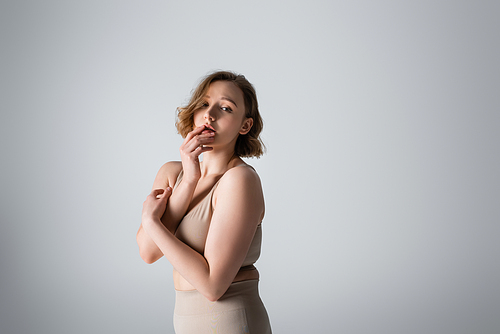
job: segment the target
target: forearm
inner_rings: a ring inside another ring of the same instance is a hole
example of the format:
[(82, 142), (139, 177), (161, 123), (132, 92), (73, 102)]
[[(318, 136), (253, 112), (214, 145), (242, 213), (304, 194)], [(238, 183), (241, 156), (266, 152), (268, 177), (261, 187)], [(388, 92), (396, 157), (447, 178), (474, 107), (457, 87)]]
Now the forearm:
[[(197, 184), (197, 182), (191, 182), (183, 180), (176, 189), (175, 193), (170, 196), (165, 212), (160, 220), (166, 228), (172, 233), (175, 233), (175, 230), (187, 211), (190, 202)], [(151, 237), (144, 231), (142, 222), (137, 234), (136, 239), (139, 246), (140, 256), (145, 262), (150, 264), (155, 262), (164, 255)]]
[(141, 223), (138, 231), (136, 236), (136, 240), (139, 247), (139, 252), (140, 256), (146, 263), (151, 264), (155, 262), (163, 256), (163, 254), (156, 244), (151, 238), (145, 231)]
[(217, 300), (227, 289), (231, 281), (226, 282), (222, 279), (211, 274), (209, 264), (205, 257), (175, 237), (164, 225), (159, 222), (145, 222), (145, 230), (174, 268), (177, 271), (192, 285), (209, 300)]
[(172, 194), (167, 204), (167, 207), (164, 214), (161, 219), (163, 224), (170, 232), (174, 233), (178, 225), (186, 213), (194, 193), (197, 183), (198, 182), (182, 180), (176, 189)]

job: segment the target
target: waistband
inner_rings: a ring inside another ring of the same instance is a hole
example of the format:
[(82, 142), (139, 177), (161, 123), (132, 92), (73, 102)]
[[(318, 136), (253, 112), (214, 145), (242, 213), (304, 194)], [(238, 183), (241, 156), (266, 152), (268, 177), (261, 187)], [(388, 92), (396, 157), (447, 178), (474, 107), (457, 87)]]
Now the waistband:
[(180, 315), (197, 315), (224, 311), (230, 309), (238, 309), (245, 308), (245, 304), (261, 303), (258, 287), (259, 280), (255, 279), (256, 280), (250, 280), (235, 282), (230, 285), (228, 289), (220, 299), (214, 302), (208, 300), (197, 290), (180, 291), (176, 289), (175, 314)]

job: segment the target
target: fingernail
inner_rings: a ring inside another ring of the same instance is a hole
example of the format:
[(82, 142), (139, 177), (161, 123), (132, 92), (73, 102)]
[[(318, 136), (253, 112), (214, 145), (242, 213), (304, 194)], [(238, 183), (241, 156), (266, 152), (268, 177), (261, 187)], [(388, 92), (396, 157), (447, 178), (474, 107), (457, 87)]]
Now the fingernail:
[(172, 188), (171, 187), (167, 187), (166, 190), (168, 191), (172, 191)]

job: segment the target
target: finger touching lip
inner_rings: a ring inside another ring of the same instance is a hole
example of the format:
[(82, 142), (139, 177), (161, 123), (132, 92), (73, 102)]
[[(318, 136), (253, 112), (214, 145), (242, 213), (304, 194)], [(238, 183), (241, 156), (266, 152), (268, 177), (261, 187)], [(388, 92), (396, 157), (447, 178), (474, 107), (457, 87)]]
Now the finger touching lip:
[(205, 124), (206, 129), (212, 130), (212, 131), (216, 132), (214, 128), (213, 129), (212, 125), (208, 124)]
[(207, 124), (202, 125), (206, 128), (202, 131), (202, 133), (208, 131), (216, 132), (214, 128), (211, 125)]

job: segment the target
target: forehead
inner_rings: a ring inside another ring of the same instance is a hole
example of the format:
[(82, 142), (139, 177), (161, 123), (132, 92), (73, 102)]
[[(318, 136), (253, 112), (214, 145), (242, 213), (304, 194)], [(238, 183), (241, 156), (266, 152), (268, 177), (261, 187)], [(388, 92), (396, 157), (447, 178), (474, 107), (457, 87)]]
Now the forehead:
[(236, 103), (238, 107), (244, 107), (244, 98), (243, 93), (240, 88), (233, 83), (228, 81), (216, 81), (212, 82), (208, 88), (206, 95), (207, 95), (212, 99), (218, 99), (222, 97), (226, 97), (232, 99)]

